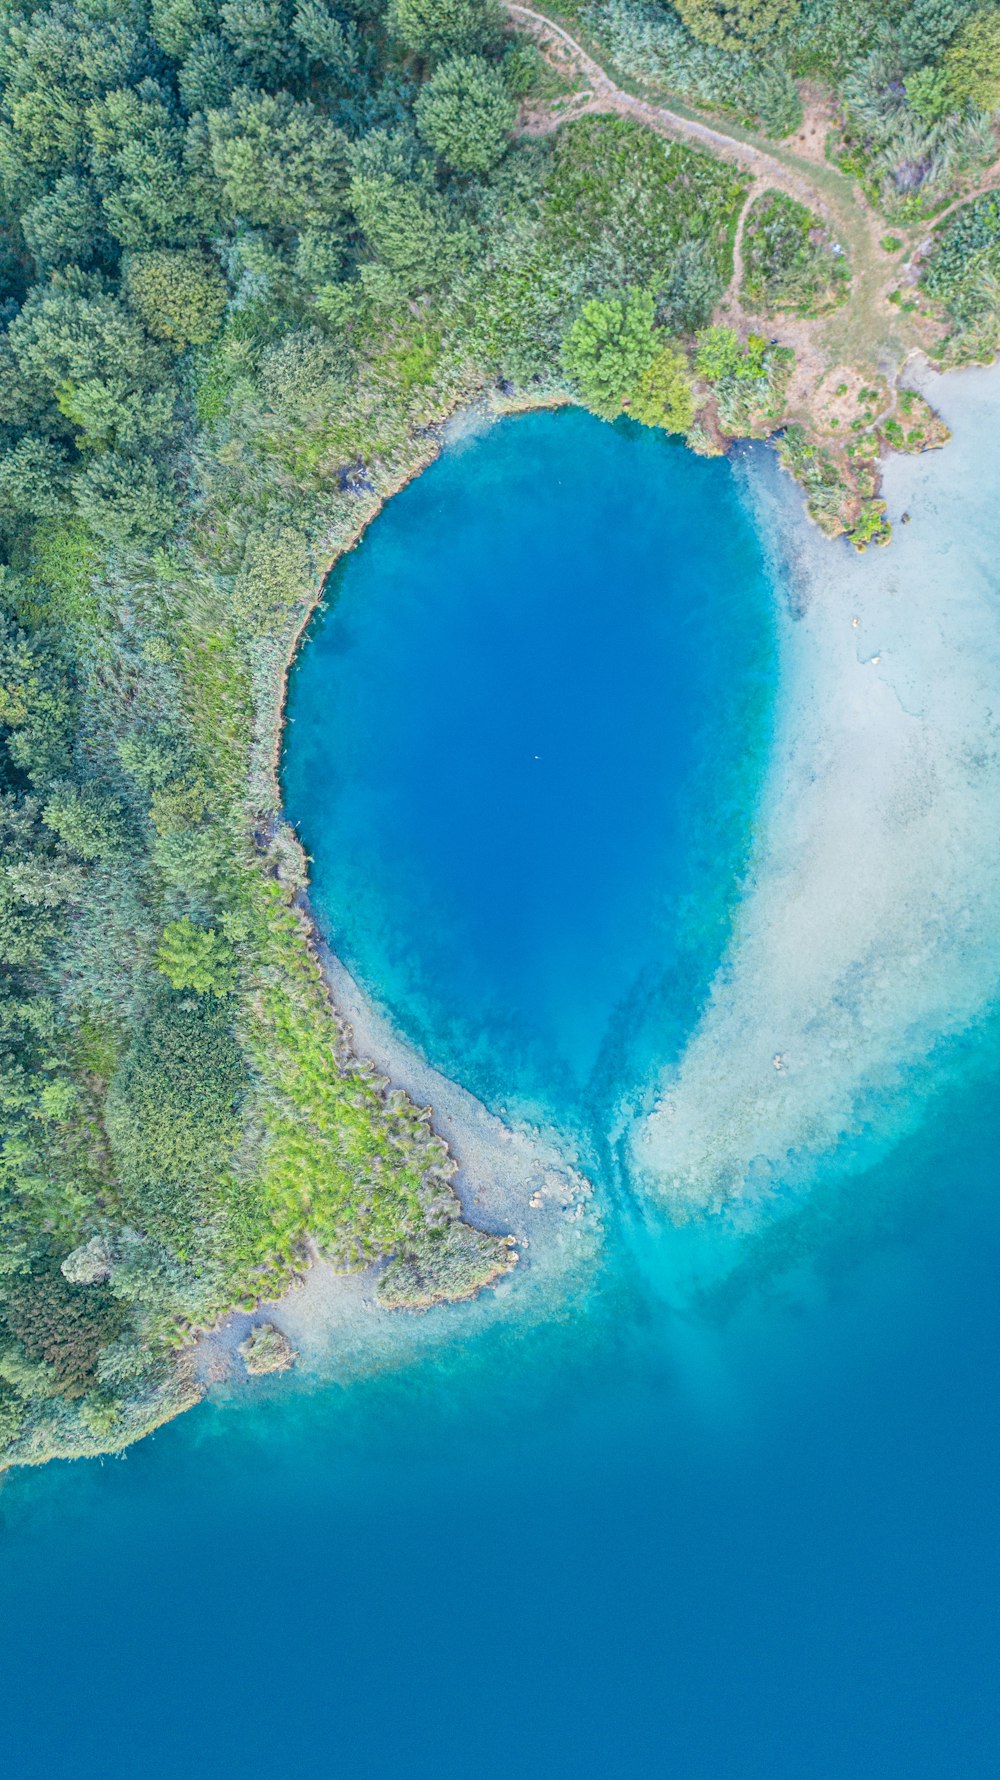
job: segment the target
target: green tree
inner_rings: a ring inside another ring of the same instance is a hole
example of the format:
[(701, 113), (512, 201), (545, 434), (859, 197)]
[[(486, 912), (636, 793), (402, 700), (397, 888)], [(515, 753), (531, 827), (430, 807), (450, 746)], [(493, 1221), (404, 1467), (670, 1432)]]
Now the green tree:
[(286, 83), (290, 65), (294, 67), (298, 46), (290, 35), (292, 0), (225, 0), (219, 9), (219, 20), (223, 34), (231, 45), (248, 83), (279, 86)]
[(498, 69), (480, 56), (454, 56), (442, 64), (422, 89), (413, 111), (420, 136), (451, 166), (461, 172), (487, 172), (496, 166), (506, 151), (517, 108)]
[(0, 612), (0, 739), (11, 764), (41, 787), (68, 771), (76, 711), (72, 686), (66, 673), (44, 646), (44, 638), (30, 639)]
[(183, 106), (188, 113), (205, 112), (225, 106), (242, 79), (240, 67), (230, 46), (216, 33), (208, 33), (196, 39), (181, 63), (177, 74), (178, 88)]
[(926, 124), (933, 125), (958, 108), (959, 102), (950, 72), (941, 65), (923, 67), (908, 75), (905, 82), (907, 100), (914, 113)]
[(394, 274), (407, 294), (434, 289), (446, 282), (471, 253), (475, 238), (466, 225), (457, 221), (447, 200), (418, 170), (416, 174), (399, 145), (382, 132), (374, 132), (351, 152), (353, 175), (349, 189), (350, 204), (367, 241), (380, 262)]
[(66, 457), (60, 446), (51, 440), (33, 435), (24, 435), (12, 449), (0, 458), (0, 514), (19, 520), (51, 518), (65, 506), (68, 490)]
[(193, 244), (212, 232), (217, 223), (219, 194), (213, 178), (203, 133), (193, 125), (184, 126), (154, 83), (146, 80), (138, 91), (115, 91), (89, 108), (88, 117), (92, 145), (91, 165), (110, 233), (126, 248)]
[(231, 946), (223, 934), (214, 929), (199, 928), (187, 917), (166, 924), (156, 956), (156, 965), (176, 990), (192, 990), (198, 994), (228, 995), (235, 986), (235, 963)]
[(212, 159), (230, 214), (264, 226), (294, 227), (329, 222), (342, 214), (346, 192), (346, 138), (315, 105), (294, 100), (286, 93), (267, 95), (239, 89), (227, 109), (209, 112), (208, 125)]
[(126, 297), (151, 334), (163, 338), (180, 347), (190, 344), (205, 344), (216, 332), (224, 316), (227, 299), (227, 285), (217, 263), (209, 254), (197, 249), (162, 249), (144, 253), (129, 254), (124, 265), (123, 286)]
[(152, 342), (141, 325), (120, 300), (93, 284), (67, 283), (33, 290), (7, 332), (7, 346), (23, 379), (37, 390), (37, 411), (48, 418), (53, 431), (77, 428), (90, 444), (102, 446), (119, 439), (140, 445), (172, 425), (174, 395), (170, 383), (169, 361), (162, 347)]
[[(896, 39), (902, 69), (907, 76), (919, 69), (935, 64), (968, 16), (970, 9), (970, 0), (912, 0), (896, 26)], [(909, 94), (909, 78), (906, 89)]]
[(636, 387), (657, 352), (653, 297), (646, 291), (632, 291), (620, 298), (589, 300), (570, 327), (563, 342), (562, 357), (566, 371), (575, 382), (586, 405), (604, 418), (613, 418)]
[(744, 349), (739, 336), (734, 329), (726, 326), (716, 326), (705, 329), (698, 333), (695, 366), (698, 375), (713, 383), (741, 375), (745, 360)]
[(180, 512), (177, 486), (169, 465), (152, 461), (148, 456), (132, 456), (109, 449), (93, 459), (73, 477), (73, 498), (76, 509), (96, 538), (112, 549), (136, 546), (150, 547), (163, 541), (177, 522)]
[(694, 418), (694, 400), (685, 355), (674, 346), (663, 346), (642, 374), (630, 402), (630, 412), (633, 417), (648, 426), (660, 427), (669, 432), (684, 433), (690, 429)]
[(63, 4), (45, 8), (5, 9), (3, 35), (2, 160), (7, 197), (31, 201), (50, 177), (79, 168), (87, 146), (87, 106), (111, 90), (128, 88), (150, 71), (151, 47), (137, 7), (108, 8), (103, 18), (98, 10)]
[(67, 781), (53, 788), (44, 806), (43, 815), (46, 825), (56, 833), (71, 852), (86, 860), (105, 859), (123, 851), (124, 831), (120, 807), (115, 800), (103, 795), (94, 787), (80, 787)]
[(99, 200), (90, 180), (75, 172), (62, 174), (51, 189), (36, 200), (22, 216), (21, 224), (27, 246), (38, 268), (43, 271), (70, 264), (86, 267), (108, 244), (102, 230), (102, 218)]
[(389, 15), (391, 24), (408, 49), (422, 56), (435, 58), (452, 54), (467, 54), (495, 47), (502, 38), (503, 15), (493, 0), (391, 0)]
[(345, 85), (358, 77), (362, 56), (361, 40), (356, 26), (351, 23), (345, 24), (324, 0), (298, 0), (292, 24), (292, 31), (309, 65), (323, 70), (327, 78), (338, 85)]
[(945, 55), (945, 67), (958, 105), (967, 102), (985, 112), (992, 112), (1000, 106), (1000, 7), (972, 14)]
[(198, 37), (209, 30), (217, 13), (217, 0), (150, 0), (150, 28), (154, 40), (167, 55), (176, 60), (184, 57)]
[(800, 9), (800, 0), (677, 0), (677, 11), (692, 34), (704, 42), (731, 51), (762, 47), (794, 24)]

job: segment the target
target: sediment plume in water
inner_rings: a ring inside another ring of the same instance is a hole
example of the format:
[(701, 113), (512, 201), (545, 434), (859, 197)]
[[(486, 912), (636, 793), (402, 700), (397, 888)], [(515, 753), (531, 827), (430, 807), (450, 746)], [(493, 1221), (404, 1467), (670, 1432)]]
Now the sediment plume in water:
[(780, 614), (781, 684), (774, 742), (757, 818), (749, 868), (729, 947), (680, 1062), (661, 1081), (654, 1109), (633, 1130), (634, 1165), (645, 1186), (681, 1210), (755, 1198), (793, 1180), (844, 1141), (901, 1115), (903, 1089), (941, 1048), (980, 1022), (1000, 992), (1000, 563), (1000, 368), (920, 378), (920, 386), (954, 429), (946, 449), (887, 464), (885, 491), (896, 532), (890, 549), (862, 556), (803, 528), (799, 494), (760, 453), (746, 475), (746, 490), (776, 557), (794, 566), (776, 577)]

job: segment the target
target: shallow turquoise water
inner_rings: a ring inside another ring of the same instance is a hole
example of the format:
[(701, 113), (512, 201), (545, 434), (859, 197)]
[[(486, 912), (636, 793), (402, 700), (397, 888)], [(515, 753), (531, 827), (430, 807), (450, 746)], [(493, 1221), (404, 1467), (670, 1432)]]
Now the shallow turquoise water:
[[(432, 1347), (405, 1370), (323, 1388), (283, 1386), (204, 1406), (113, 1464), (53, 1467), (0, 1488), (0, 1771), (17, 1779), (317, 1773), (368, 1776), (680, 1776), (687, 1780), (991, 1777), (998, 1770), (998, 1461), (1000, 1035), (990, 1014), (909, 1079), (912, 1106), (893, 1142), (871, 1114), (813, 1167), (811, 1190), (736, 1228), (717, 1219), (675, 1230), (629, 1200), (610, 1210), (606, 1264), (588, 1294), (541, 1326), (484, 1320), (476, 1339)], [(651, 436), (565, 414), (520, 421), (446, 458), (388, 509), (341, 575), (339, 601), (312, 641), (296, 685), (287, 795), (316, 859), (317, 906), (372, 987), (442, 1064), (479, 1036), (460, 1072), (493, 1098), (536, 1100), (566, 1126), (605, 1130), (613, 1103), (682, 1044), (739, 912), (734, 892), (765, 767), (774, 696), (773, 567), (758, 542), (745, 481), (724, 463), (697, 464)], [(587, 687), (584, 712), (558, 682), (558, 721), (544, 692), (567, 660)], [(439, 535), (444, 512), (482, 548), (457, 559)], [(424, 790), (419, 822), (396, 801), (389, 768)], [(531, 1043), (510, 1029), (516, 988)], [(621, 529), (637, 517), (640, 541), (626, 558)], [(361, 921), (357, 896), (373, 897), (379, 921)], [(353, 774), (370, 800), (371, 848)], [(512, 530), (522, 584), (509, 590)], [(589, 548), (573, 553), (574, 515)]]

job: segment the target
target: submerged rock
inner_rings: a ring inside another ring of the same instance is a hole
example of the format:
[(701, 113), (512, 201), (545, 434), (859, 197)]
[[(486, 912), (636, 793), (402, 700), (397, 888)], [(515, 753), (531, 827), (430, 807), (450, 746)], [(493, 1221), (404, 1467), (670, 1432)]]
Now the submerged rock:
[(238, 1348), (249, 1375), (260, 1376), (290, 1369), (294, 1364), (298, 1355), (289, 1338), (272, 1323), (264, 1323), (255, 1326)]

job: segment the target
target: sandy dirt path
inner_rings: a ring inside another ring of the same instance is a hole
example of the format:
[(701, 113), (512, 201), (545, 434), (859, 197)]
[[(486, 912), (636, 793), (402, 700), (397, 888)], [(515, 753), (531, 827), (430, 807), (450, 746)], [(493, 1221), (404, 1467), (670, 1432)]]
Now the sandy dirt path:
[[(955, 199), (937, 218), (905, 228), (891, 224), (873, 209), (854, 182), (824, 159), (825, 127), (829, 122), (829, 106), (823, 101), (810, 102), (803, 127), (788, 146), (766, 142), (734, 126), (731, 133), (693, 114), (687, 106), (656, 103), (625, 90), (565, 27), (536, 9), (508, 0), (505, 7), (514, 24), (533, 37), (557, 71), (585, 83), (585, 90), (548, 119), (535, 115), (531, 129), (539, 134), (584, 113), (610, 113), (633, 118), (662, 136), (698, 146), (733, 164), (750, 176), (750, 184), (735, 234), (733, 275), (720, 308), (722, 319), (774, 335), (796, 352), (796, 367), (788, 395), (792, 415), (805, 417), (820, 380), (835, 366), (851, 366), (893, 384), (909, 355), (932, 341), (927, 323), (889, 299), (906, 280), (907, 263), (934, 226), (969, 199), (1000, 185), (1000, 160), (993, 164), (974, 189)], [(816, 212), (848, 256), (853, 274), (848, 300), (838, 309), (821, 317), (765, 316), (746, 310), (741, 300), (743, 273), (742, 243), (746, 219), (754, 200), (769, 189), (782, 192)], [(886, 251), (881, 240), (890, 233), (903, 241), (903, 251)]]

